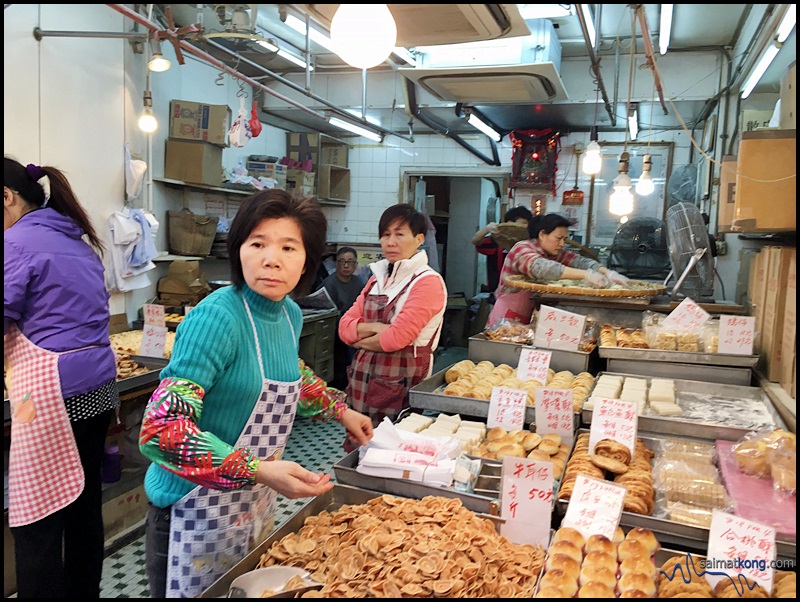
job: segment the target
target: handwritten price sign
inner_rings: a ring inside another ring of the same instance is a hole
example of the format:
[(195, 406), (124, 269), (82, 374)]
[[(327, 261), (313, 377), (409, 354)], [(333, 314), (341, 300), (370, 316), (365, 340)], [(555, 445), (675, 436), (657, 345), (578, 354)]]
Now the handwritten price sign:
[(487, 420), (487, 427), (492, 428), (499, 425), (507, 430), (518, 429), (523, 429), (526, 408), (527, 392), (523, 390), (506, 387), (493, 387), (492, 392)]
[(663, 322), (664, 328), (681, 331), (694, 331), (704, 324), (710, 319), (710, 315), (691, 299), (687, 297), (675, 308)]
[[(773, 576), (773, 569), (770, 563), (775, 559), (776, 551), (775, 541), (777, 532), (774, 528), (715, 509), (713, 509), (709, 538), (708, 559), (721, 567), (705, 574), (706, 579), (713, 588), (721, 580), (732, 579), (742, 598), (743, 588), (752, 587), (754, 581), (767, 593), (772, 592)], [(740, 574), (747, 578), (748, 584), (741, 583)]]
[(586, 540), (593, 534), (601, 534), (612, 540), (619, 522), (622, 510), (626, 488), (611, 483), (611, 482), (579, 475), (576, 480), (575, 485), (562, 525), (577, 529)]
[(729, 316), (725, 315), (720, 317), (720, 322), (718, 352), (731, 354), (752, 355), (755, 327), (755, 317), (751, 316)]
[(151, 304), (143, 304), (144, 323), (147, 325), (158, 326), (165, 327), (165, 313), (163, 305)]
[(522, 348), (520, 354), (520, 359), (517, 371), (518, 378), (523, 381), (534, 379), (543, 384), (546, 384), (552, 353), (551, 351), (542, 350), (533, 348)]
[(540, 309), (536, 327), (534, 341), (536, 345), (540, 347), (558, 349), (570, 351), (577, 351), (583, 334), (586, 316), (573, 313), (542, 305)]
[(150, 357), (164, 358), (164, 354), (167, 331), (167, 326), (158, 326), (145, 324), (143, 334), (140, 350), (140, 355)]
[(501, 534), (514, 543), (547, 546), (549, 542), (550, 521), (542, 519), (551, 515), (553, 500), (553, 483), (554, 479), (553, 466), (550, 462), (511, 457), (504, 457), (501, 476), (501, 517), (506, 521), (501, 527)]
[(573, 436), (573, 391), (569, 389), (553, 389), (540, 387), (535, 390), (536, 404), (535, 420), (536, 424), (536, 432), (541, 435), (552, 433), (559, 434), (565, 443), (571, 443)]
[(633, 457), (638, 425), (637, 402), (614, 399), (601, 398), (596, 401), (590, 430), (589, 453), (593, 453), (597, 443), (604, 439), (611, 439), (628, 447)]

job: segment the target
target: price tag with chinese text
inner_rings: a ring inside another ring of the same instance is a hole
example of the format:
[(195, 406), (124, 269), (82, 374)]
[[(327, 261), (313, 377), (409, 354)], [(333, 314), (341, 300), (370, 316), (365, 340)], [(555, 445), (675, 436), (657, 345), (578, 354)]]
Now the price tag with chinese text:
[(140, 349), (140, 355), (150, 357), (164, 358), (165, 343), (168, 330), (166, 326), (159, 326), (144, 324), (142, 341)]
[(163, 305), (151, 304), (143, 304), (144, 323), (147, 325), (160, 326), (165, 326), (165, 311)]
[(523, 429), (526, 409), (527, 392), (523, 390), (506, 387), (493, 387), (491, 396), (487, 421), (487, 427), (492, 428), (498, 426), (505, 428), (506, 430), (519, 429)]
[(577, 529), (586, 540), (593, 534), (601, 534), (612, 540), (616, 531), (622, 511), (626, 488), (607, 481), (593, 478), (578, 474), (566, 513), (561, 525)]
[(514, 543), (540, 545), (544, 548), (548, 547), (553, 499), (553, 485), (554, 477), (553, 466), (551, 462), (512, 457), (504, 457), (501, 476), (501, 518), (506, 520), (501, 526), (500, 533)]
[(544, 387), (540, 387), (535, 390), (536, 406), (535, 416), (536, 428), (536, 433), (542, 435), (553, 433), (560, 434), (563, 443), (571, 444), (573, 437), (574, 416), (573, 405), (573, 391), (569, 389), (552, 389)]
[[(713, 588), (720, 580), (732, 579), (740, 597), (744, 597), (743, 588), (752, 589), (754, 580), (767, 593), (772, 593), (773, 573), (772, 563), (776, 555), (776, 532), (774, 528), (727, 513), (713, 508), (709, 537), (706, 574), (706, 579)], [(747, 580), (747, 584), (738, 576), (743, 575)]]
[(688, 332), (695, 331), (710, 319), (710, 315), (691, 299), (686, 297), (667, 317), (663, 322), (663, 327), (669, 330), (675, 330), (683, 332)]
[(517, 370), (517, 377), (523, 382), (534, 379), (543, 384), (547, 384), (547, 379), (552, 353), (551, 351), (533, 348), (521, 348), (520, 354), (520, 358)]
[(731, 354), (752, 355), (753, 351), (753, 346), (755, 326), (755, 316), (734, 316), (722, 315), (720, 319), (718, 346), (718, 352)]
[(598, 398), (595, 403), (590, 429), (589, 454), (593, 453), (597, 443), (604, 439), (611, 439), (620, 443), (629, 448), (633, 457), (638, 426), (637, 403), (618, 399)]
[(534, 341), (536, 345), (541, 347), (571, 351), (577, 351), (583, 334), (586, 316), (569, 312), (543, 305), (540, 308), (535, 333)]

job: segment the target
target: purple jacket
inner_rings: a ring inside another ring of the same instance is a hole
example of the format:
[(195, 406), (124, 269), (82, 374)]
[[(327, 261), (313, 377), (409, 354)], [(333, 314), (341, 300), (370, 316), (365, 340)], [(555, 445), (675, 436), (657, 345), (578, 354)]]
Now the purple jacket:
[(116, 376), (115, 357), (109, 338), (109, 296), (104, 281), (104, 266), (99, 256), (80, 236), (84, 233), (73, 220), (50, 208), (29, 212), (4, 233), (4, 334), (8, 332), (10, 323), (15, 322), (25, 336), (35, 344), (50, 351), (63, 352), (90, 346), (98, 346), (61, 356), (58, 363), (63, 397), (67, 398), (96, 389)]

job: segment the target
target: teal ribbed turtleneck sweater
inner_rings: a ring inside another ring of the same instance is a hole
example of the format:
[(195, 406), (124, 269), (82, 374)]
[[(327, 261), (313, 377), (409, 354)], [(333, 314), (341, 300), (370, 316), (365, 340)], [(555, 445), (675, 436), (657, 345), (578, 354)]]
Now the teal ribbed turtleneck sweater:
[[(302, 312), (296, 303), (287, 297), (279, 302), (270, 301), (245, 286), (240, 290), (232, 286), (217, 290), (200, 302), (187, 316), (178, 328), (170, 362), (161, 372), (161, 378), (187, 379), (201, 386), (206, 391), (198, 427), (213, 434), (233, 446), (244, 427), (260, 394), (262, 384), (253, 332), (242, 298), (242, 293), (249, 304), (258, 333), (266, 378), (279, 381), (292, 382), (300, 378), (297, 350), (302, 323)], [(196, 485), (153, 464), (145, 476), (145, 489), (150, 502), (159, 507), (171, 505), (193, 489)], [(291, 321), (291, 328), (284, 312), (284, 307)]]

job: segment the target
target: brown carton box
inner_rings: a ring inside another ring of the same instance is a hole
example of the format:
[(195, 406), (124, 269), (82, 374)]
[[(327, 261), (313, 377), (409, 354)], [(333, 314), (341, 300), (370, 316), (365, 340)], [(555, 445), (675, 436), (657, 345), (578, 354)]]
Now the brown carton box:
[(792, 62), (781, 82), (780, 100), (781, 104), (780, 109), (779, 124), (781, 129), (796, 129), (796, 62)]
[(222, 148), (213, 144), (167, 139), (166, 144), (164, 177), (185, 182), (218, 186), (223, 183)]
[(764, 306), (762, 346), (762, 358), (766, 358), (765, 376), (772, 382), (780, 382), (782, 373), (782, 349), (783, 325), (788, 275), (793, 248), (773, 246), (769, 248), (769, 262), (767, 276), (766, 296)]
[(319, 143), (319, 134), (292, 133), (287, 133), (287, 156), (298, 161), (303, 161), (311, 158), (315, 170), (319, 163), (318, 151)]
[[(287, 186), (289, 188), (314, 187), (316, 172), (308, 172), (298, 169), (289, 169), (286, 174)], [(292, 183), (294, 184), (287, 184)]]
[(232, 110), (226, 105), (214, 105), (203, 103), (172, 99), (170, 103), (169, 138), (204, 142), (224, 147), (228, 146), (227, 133), (231, 123)]
[(785, 292), (784, 317), (782, 328), (783, 332), (781, 347), (781, 374), (780, 381), (782, 386), (786, 391), (791, 393), (795, 367), (794, 360), (796, 349), (797, 306), (796, 283), (796, 249), (792, 249), (790, 253), (788, 271)]
[(735, 212), (735, 193), (737, 162), (737, 157), (732, 155), (727, 155), (722, 158), (720, 170), (720, 179), (718, 199), (718, 232), (732, 232), (731, 228)]
[(769, 264), (769, 247), (764, 247), (755, 257), (751, 263), (751, 274), (748, 295), (750, 313), (755, 317), (755, 333), (754, 348), (756, 352), (760, 354), (762, 349), (763, 329), (763, 319), (766, 296), (768, 266)]

